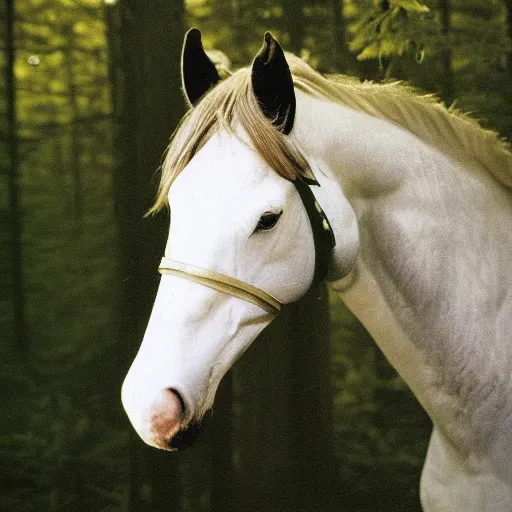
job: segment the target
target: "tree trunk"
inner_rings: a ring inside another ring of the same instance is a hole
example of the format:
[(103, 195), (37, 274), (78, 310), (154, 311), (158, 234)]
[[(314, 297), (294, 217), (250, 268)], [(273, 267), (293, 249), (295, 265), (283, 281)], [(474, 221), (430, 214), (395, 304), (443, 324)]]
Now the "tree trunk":
[[(512, 44), (512, 0), (505, 0), (506, 12), (507, 32), (510, 46)], [(507, 66), (507, 70), (509, 77), (508, 95), (509, 99), (509, 104), (512, 104), (512, 48), (510, 48), (508, 53)], [(508, 134), (509, 141), (512, 141), (512, 127)]]
[(323, 285), (295, 304), (288, 306), (274, 322), (256, 340), (236, 368), (235, 392), (239, 406), (237, 435), (241, 486), (239, 509), (248, 512), (267, 510), (278, 510), (299, 512), (328, 511), (333, 510), (335, 472), (334, 468), (331, 377), (330, 328), (327, 293)]
[(294, 449), (293, 456), (296, 473), (296, 482), (298, 509), (303, 512), (334, 511), (335, 487), (335, 472), (333, 416), (333, 393), (331, 381), (331, 336), (329, 316), (329, 303), (326, 285), (322, 285), (316, 289), (312, 290), (300, 301), (293, 305), (294, 335), (293, 360), (292, 418), (294, 423)]
[(211, 468), (211, 512), (236, 512), (240, 509), (236, 505), (236, 477), (233, 464), (234, 444), (233, 401), (233, 372), (229, 371), (223, 379), (217, 391), (215, 402), (215, 412), (212, 419), (212, 426), (210, 435), (212, 464)]
[(442, 74), (443, 78), (441, 91), (443, 99), (448, 106), (453, 102), (455, 94), (454, 85), (454, 81), (452, 65), (452, 50), (449, 46), (448, 37), (451, 30), (451, 11), (450, 0), (439, 0), (439, 5), (441, 20), (441, 33), (443, 37), (443, 47), (441, 51)]
[[(506, 0), (505, 5), (506, 3), (507, 21), (507, 32), (509, 40), (509, 44), (512, 44), (512, 0)], [(509, 49), (508, 58), (508, 72), (510, 77), (509, 86), (509, 91), (512, 96), (512, 81), (512, 49)], [(512, 133), (511, 138), (512, 140)]]
[(71, 114), (70, 125), (71, 147), (71, 169), (73, 180), (73, 203), (74, 231), (76, 237), (83, 233), (84, 202), (83, 193), (83, 182), (80, 158), (80, 138), (78, 132), (78, 118), (79, 118), (76, 80), (74, 70), (73, 56), (74, 44), (74, 37), (73, 24), (66, 26), (65, 34), (67, 39), (66, 43), (65, 62), (67, 73), (69, 95), (69, 106)]
[[(509, 43), (512, 44), (512, 0), (506, 0), (507, 20), (507, 32), (509, 39)], [(512, 50), (509, 50), (509, 60), (508, 58), (509, 64), (509, 73), (512, 80)]]
[(5, 51), (6, 60), (5, 73), (5, 85), (7, 109), (7, 140), (9, 161), (8, 180), (8, 211), (12, 252), (11, 261), (13, 281), (12, 286), (13, 328), (13, 338), (14, 348), (13, 352), (16, 356), (20, 364), (26, 364), (28, 357), (28, 349), (27, 330), (25, 314), (25, 301), (22, 259), (21, 220), (20, 203), (20, 194), (18, 182), (19, 161), (16, 102), (14, 67), (15, 57), (14, 28), (15, 17), (14, 0), (6, 0), (6, 28)]
[(294, 437), (291, 397), (293, 376), (292, 357), (294, 346), (293, 316), (290, 308), (285, 308), (278, 317), (254, 342), (235, 368), (235, 395), (239, 410), (237, 416), (237, 429), (236, 434), (240, 481), (238, 509), (247, 512), (257, 512), (269, 510), (298, 511), (295, 495), (295, 469), (292, 457)]
[(344, 4), (344, 0), (331, 0), (331, 5), (333, 25), (333, 36), (334, 40), (333, 51), (333, 61), (336, 66), (336, 71), (340, 73), (347, 71), (349, 57), (350, 55), (346, 41), (346, 24), (343, 11)]
[[(180, 90), (180, 56), (184, 25), (184, 3), (179, 1), (157, 0), (142, 2), (135, 0), (125, 0), (115, 7), (107, 7), (112, 57), (111, 73), (115, 113), (118, 131), (116, 142), (117, 162), (114, 180), (114, 189), (120, 248), (120, 282), (122, 286), (120, 308), (119, 387), (133, 359), (142, 339), (158, 286), (158, 263), (164, 251), (168, 228), (168, 218), (164, 213), (150, 219), (142, 218), (156, 196), (155, 175), (171, 135), (184, 112), (184, 103)], [(133, 440), (130, 449), (136, 452), (132, 455), (131, 486), (129, 510), (140, 512), (149, 511), (181, 511), (181, 487), (179, 482), (176, 456), (144, 446), (140, 441)]]

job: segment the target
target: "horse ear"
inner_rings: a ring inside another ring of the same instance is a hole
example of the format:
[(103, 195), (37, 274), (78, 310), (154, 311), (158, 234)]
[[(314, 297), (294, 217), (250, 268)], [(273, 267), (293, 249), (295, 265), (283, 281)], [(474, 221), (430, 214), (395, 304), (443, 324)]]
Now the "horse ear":
[(181, 65), (182, 69), (182, 83), (186, 98), (191, 106), (195, 105), (202, 96), (212, 87), (216, 85), (219, 80), (219, 76), (215, 66), (206, 54), (203, 48), (201, 40), (201, 34), (198, 29), (193, 28), (186, 33), (183, 44)]
[(292, 76), (282, 48), (270, 33), (265, 32), (263, 45), (253, 61), (252, 68), (252, 89), (263, 112), (282, 133), (289, 134), (292, 129), (294, 123), (296, 103)]

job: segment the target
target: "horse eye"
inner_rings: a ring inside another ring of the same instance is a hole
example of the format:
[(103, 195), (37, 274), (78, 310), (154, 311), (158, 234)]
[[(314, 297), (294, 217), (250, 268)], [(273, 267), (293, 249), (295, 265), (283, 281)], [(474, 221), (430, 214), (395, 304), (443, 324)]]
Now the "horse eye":
[(277, 223), (279, 219), (282, 214), (282, 211), (274, 213), (272, 212), (267, 212), (262, 215), (257, 225), (257, 230), (269, 230), (273, 228)]

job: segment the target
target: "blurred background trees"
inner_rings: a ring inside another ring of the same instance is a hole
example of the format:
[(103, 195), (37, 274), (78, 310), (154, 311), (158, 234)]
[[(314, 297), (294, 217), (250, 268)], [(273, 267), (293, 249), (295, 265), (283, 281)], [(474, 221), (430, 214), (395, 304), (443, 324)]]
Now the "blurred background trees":
[(175, 455), (146, 448), (133, 432), (120, 405), (120, 385), (141, 341), (158, 281), (156, 269), (165, 241), (168, 219), (164, 213), (152, 219), (142, 219), (154, 196), (163, 151), (185, 108), (180, 90), (179, 57), (185, 27), (200, 27), (206, 48), (222, 50), (236, 67), (249, 64), (266, 30), (272, 30), (286, 49), (299, 55), (323, 73), (341, 72), (372, 80), (403, 79), (470, 112), (509, 140), (512, 135), (512, 2), (508, 0), (261, 0), (151, 0), (7, 0), (1, 4), (0, 165), (0, 373), (2, 396), (0, 431), (0, 511), (244, 511), (419, 510), (418, 481), (430, 429), (430, 422), (359, 323), (323, 286), (290, 309), (258, 339), (222, 383), (210, 428), (192, 449)]

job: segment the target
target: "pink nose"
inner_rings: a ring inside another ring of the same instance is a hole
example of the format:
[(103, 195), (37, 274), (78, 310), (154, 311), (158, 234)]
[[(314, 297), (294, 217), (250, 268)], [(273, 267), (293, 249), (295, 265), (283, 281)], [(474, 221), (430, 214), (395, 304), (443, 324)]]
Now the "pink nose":
[(172, 438), (180, 429), (182, 415), (183, 411), (181, 399), (177, 393), (170, 389), (164, 389), (158, 393), (151, 404), (150, 409), (150, 428), (155, 443), (162, 449), (169, 449)]

